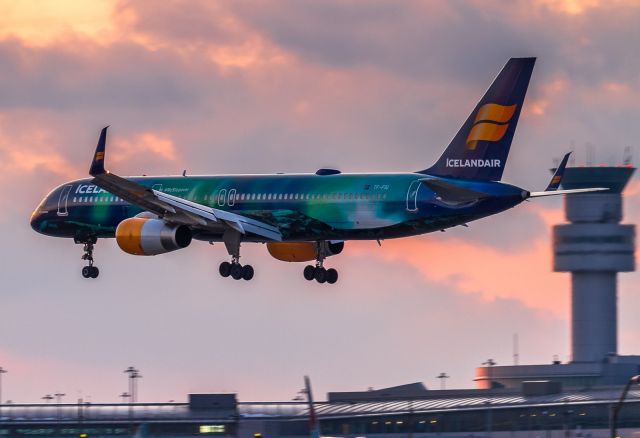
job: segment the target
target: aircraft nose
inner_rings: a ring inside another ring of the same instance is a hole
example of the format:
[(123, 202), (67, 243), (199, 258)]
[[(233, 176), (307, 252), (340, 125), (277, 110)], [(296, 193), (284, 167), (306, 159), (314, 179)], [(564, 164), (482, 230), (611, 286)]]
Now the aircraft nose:
[(42, 232), (41, 226), (42, 228), (43, 220), (45, 215), (38, 207), (32, 214), (30, 220), (30, 225), (33, 230), (37, 232)]

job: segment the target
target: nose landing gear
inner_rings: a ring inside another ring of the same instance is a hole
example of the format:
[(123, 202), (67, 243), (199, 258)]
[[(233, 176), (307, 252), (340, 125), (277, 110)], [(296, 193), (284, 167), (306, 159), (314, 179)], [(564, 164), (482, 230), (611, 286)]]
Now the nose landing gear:
[(90, 237), (80, 240), (76, 240), (76, 243), (80, 243), (84, 244), (83, 249), (84, 253), (80, 259), (85, 260), (88, 262), (88, 265), (83, 267), (81, 272), (84, 278), (97, 278), (99, 274), (99, 270), (94, 264), (93, 254), (94, 246), (97, 241), (97, 237)]

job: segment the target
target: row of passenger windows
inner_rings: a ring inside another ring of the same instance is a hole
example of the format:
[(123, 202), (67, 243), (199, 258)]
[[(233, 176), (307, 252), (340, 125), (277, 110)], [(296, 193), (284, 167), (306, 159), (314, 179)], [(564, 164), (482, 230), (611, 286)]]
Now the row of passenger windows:
[(73, 197), (72, 202), (77, 203), (104, 203), (108, 202), (112, 203), (117, 202), (127, 202), (122, 199), (116, 196), (81, 196), (79, 197)]
[(232, 205), (241, 202), (280, 200), (290, 201), (303, 200), (379, 200), (387, 198), (387, 194), (366, 192), (366, 193), (341, 192), (323, 193), (250, 193), (237, 193), (235, 189), (231, 189), (228, 193), (224, 189), (216, 194), (204, 196), (204, 201), (212, 201), (217, 202), (220, 206), (225, 204)]
[[(375, 193), (367, 193), (337, 192), (320, 194), (316, 193), (281, 193), (277, 194), (269, 193), (250, 193), (252, 194), (238, 193), (233, 189), (227, 194), (225, 189), (216, 194), (204, 196), (204, 201), (212, 201), (216, 202), (220, 205), (233, 205), (238, 202), (243, 202), (273, 200), (287, 200), (291, 201), (302, 200), (379, 200), (387, 198), (387, 194)], [(71, 199), (75, 203), (104, 203), (125, 202), (123, 199), (116, 196), (82, 196)], [(197, 197), (193, 196), (187, 196), (186, 199), (194, 201), (198, 201)]]

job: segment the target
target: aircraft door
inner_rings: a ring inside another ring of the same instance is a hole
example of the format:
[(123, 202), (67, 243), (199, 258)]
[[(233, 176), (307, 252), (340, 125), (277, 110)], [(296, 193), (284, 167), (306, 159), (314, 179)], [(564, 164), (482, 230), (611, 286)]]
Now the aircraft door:
[(68, 197), (72, 187), (72, 185), (67, 185), (61, 190), (58, 202), (57, 216), (68, 216), (68, 211), (67, 207)]
[(423, 184), (418, 180), (411, 183), (407, 192), (406, 203), (406, 209), (411, 212), (417, 212), (418, 208), (417, 198), (420, 187)]

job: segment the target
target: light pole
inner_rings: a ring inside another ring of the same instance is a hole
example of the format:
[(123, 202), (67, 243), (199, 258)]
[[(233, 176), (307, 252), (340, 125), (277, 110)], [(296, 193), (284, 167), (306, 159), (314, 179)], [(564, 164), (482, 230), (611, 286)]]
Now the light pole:
[(493, 386), (492, 375), (492, 367), (496, 365), (496, 362), (491, 358), (481, 364), (488, 368), (487, 369), (488, 380), (489, 380), (487, 407), (487, 427), (486, 425), (487, 432), (487, 436), (490, 437), (492, 436), (492, 422), (491, 399)]
[(45, 396), (41, 397), (42, 400), (46, 400), (45, 401), (47, 404), (52, 400), (55, 398), (50, 394), (46, 394)]
[(446, 379), (450, 378), (451, 377), (444, 372), (443, 372), (436, 376), (436, 378), (440, 379), (441, 385), (441, 390), (445, 390), (446, 388)]
[(119, 397), (122, 398), (122, 403), (125, 404), (127, 399), (131, 396), (130, 395), (128, 392), (124, 392), (120, 394)]
[(2, 375), (8, 372), (7, 370), (0, 366), (0, 423), (2, 420), (2, 414), (1, 410), (2, 404)]
[(640, 384), (640, 375), (637, 375), (629, 379), (617, 403), (614, 405), (612, 407), (610, 419), (610, 434), (611, 438), (616, 438), (617, 432), (617, 424), (620, 411), (623, 405), (627, 395), (630, 388), (633, 384)]
[(54, 395), (55, 399), (56, 397), (57, 413), (57, 418), (59, 422), (61, 419), (61, 405), (62, 397), (66, 396), (66, 394), (65, 393), (57, 392)]
[(124, 374), (128, 374), (129, 382), (129, 389), (130, 399), (131, 403), (135, 403), (137, 400), (137, 385), (136, 380), (143, 377), (135, 367), (131, 366), (124, 370)]

